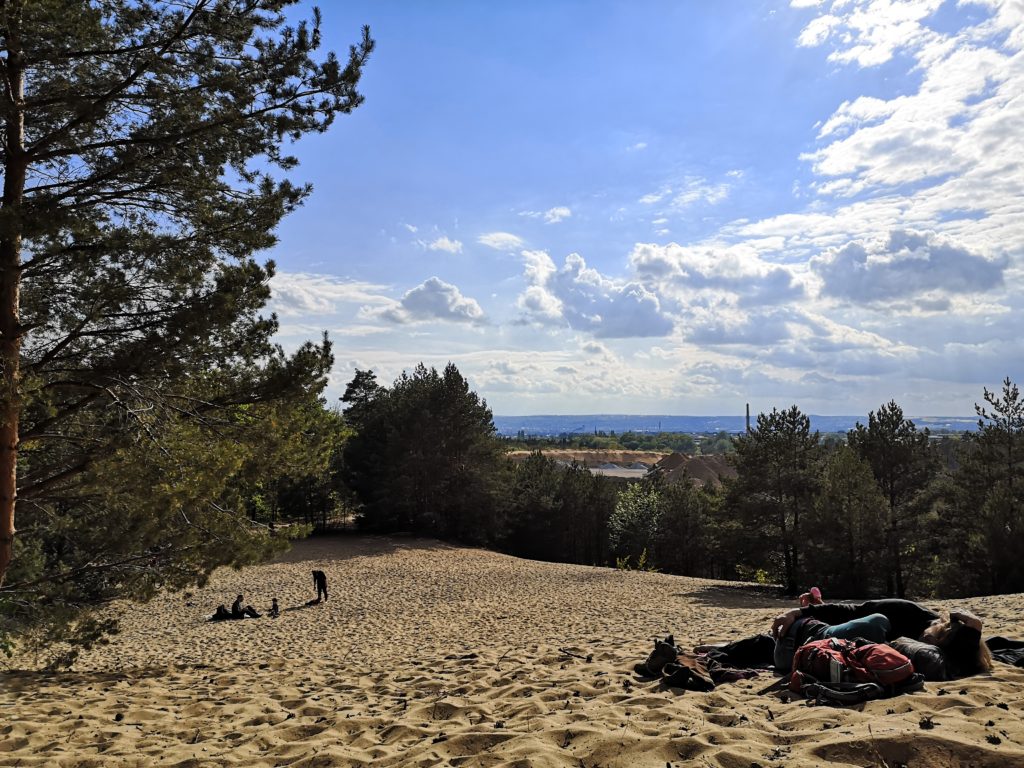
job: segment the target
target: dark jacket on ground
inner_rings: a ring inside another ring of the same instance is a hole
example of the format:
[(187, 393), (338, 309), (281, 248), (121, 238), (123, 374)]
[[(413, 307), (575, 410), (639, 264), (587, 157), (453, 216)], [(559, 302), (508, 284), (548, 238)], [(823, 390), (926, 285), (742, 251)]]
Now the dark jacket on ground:
[(1004, 663), (1020, 667), (1024, 667), (1024, 641), (1018, 640), (1014, 640), (999, 636), (990, 638), (986, 642), (992, 654), (993, 658)]
[(802, 616), (815, 619), (828, 625), (833, 626), (877, 613), (885, 615), (892, 627), (887, 639), (902, 637), (917, 639), (922, 633), (935, 619), (940, 618), (939, 614), (911, 601), (900, 599), (882, 599), (860, 603), (830, 603), (808, 606), (801, 609)]

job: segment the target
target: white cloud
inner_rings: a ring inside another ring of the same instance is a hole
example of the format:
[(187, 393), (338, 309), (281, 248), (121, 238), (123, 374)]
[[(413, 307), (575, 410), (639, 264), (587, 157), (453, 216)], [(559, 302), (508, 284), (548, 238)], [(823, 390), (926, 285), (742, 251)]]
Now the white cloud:
[(484, 234), (478, 236), (478, 242), (495, 250), (512, 251), (523, 247), (524, 241), (519, 237), (513, 234), (506, 232), (493, 232)]
[[(653, 205), (668, 199), (670, 208), (681, 211), (699, 202), (711, 205), (716, 204), (727, 198), (730, 190), (730, 185), (724, 182), (718, 183), (712, 183), (703, 177), (695, 176), (687, 176), (677, 183), (664, 186), (660, 190), (646, 194), (639, 198), (637, 202), (644, 205)], [(731, 171), (727, 174), (732, 178), (740, 178), (743, 172)]]
[(518, 215), (530, 218), (543, 219), (546, 223), (553, 224), (561, 221), (572, 216), (572, 210), (565, 206), (557, 206), (544, 211), (521, 211)]
[(638, 203), (646, 205), (651, 205), (659, 202), (664, 199), (667, 195), (671, 194), (671, 188), (665, 188), (658, 192), (650, 193), (644, 195), (638, 199)]
[[(899, 50), (922, 45), (937, 38), (938, 34), (921, 23), (939, 8), (945, 0), (831, 0), (830, 12), (815, 17), (805, 27), (797, 40), (801, 46), (819, 46), (831, 40), (834, 44), (829, 60), (840, 63), (854, 62), (863, 67), (876, 66), (889, 61)], [(808, 3), (801, 3), (795, 7), (807, 7)]]
[(411, 233), (418, 233), (418, 227), (414, 225), (406, 223), (404, 223), (401, 225)]
[(474, 299), (463, 296), (457, 287), (443, 281), (436, 277), (431, 277), (423, 283), (407, 292), (400, 301), (378, 308), (366, 308), (363, 312), (364, 316), (383, 319), (393, 323), (404, 324), (437, 320), (480, 324), (485, 321), (484, 312)]
[(616, 338), (662, 336), (672, 333), (673, 319), (662, 310), (658, 296), (639, 283), (612, 280), (587, 267), (582, 257), (577, 254), (570, 254), (561, 269), (557, 269), (548, 255), (542, 251), (523, 252), (526, 278), (529, 284), (516, 302), (527, 321), (549, 324), (563, 324), (573, 329), (586, 331), (597, 337)]
[(698, 177), (688, 177), (683, 183), (681, 188), (676, 191), (672, 200), (672, 207), (676, 209), (684, 209), (700, 201), (708, 204), (716, 204), (725, 199), (729, 193), (729, 185), (725, 183), (712, 184), (705, 179)]
[(430, 242), (425, 244), (429, 250), (436, 251), (442, 251), (454, 254), (461, 253), (463, 245), (460, 241), (451, 239), (446, 236), (441, 236)]
[(611, 353), (605, 345), (596, 341), (589, 341), (581, 344), (581, 350), (590, 355), (597, 355), (607, 357), (612, 357)]
[[(919, 233), (896, 230), (885, 237), (867, 241), (854, 241), (811, 260), (811, 267), (823, 280), (822, 291), (825, 295), (862, 303), (886, 302), (894, 298), (917, 295), (936, 290), (946, 293), (979, 293), (1002, 287), (1006, 260), (990, 260), (928, 233)], [(932, 297), (932, 309), (936, 306)]]
[(567, 206), (558, 206), (550, 209), (544, 213), (544, 220), (548, 223), (557, 223), (563, 220), (563, 219), (571, 217), (572, 212)]
[(803, 296), (805, 290), (788, 267), (767, 263), (750, 244), (683, 246), (673, 243), (666, 245), (650, 243), (637, 243), (629, 257), (629, 265), (648, 285), (659, 284), (661, 292), (668, 292), (671, 286), (684, 287), (689, 290), (708, 293), (713, 297), (726, 297), (730, 304), (739, 306), (776, 305), (788, 303)]
[(647, 142), (640, 141), (628, 146), (626, 149), (627, 152), (636, 152), (641, 151), (647, 148), (648, 146)]
[(328, 315), (334, 313), (341, 304), (384, 304), (390, 300), (384, 295), (385, 286), (320, 274), (279, 272), (270, 281), (272, 299), (268, 307), (282, 317), (294, 317), (312, 315)]

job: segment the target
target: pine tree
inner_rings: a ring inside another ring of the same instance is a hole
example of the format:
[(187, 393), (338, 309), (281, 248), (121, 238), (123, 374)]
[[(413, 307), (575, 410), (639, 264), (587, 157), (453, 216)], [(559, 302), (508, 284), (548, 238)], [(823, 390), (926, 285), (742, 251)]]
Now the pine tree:
[(919, 432), (912, 421), (905, 419), (901, 408), (894, 400), (869, 413), (867, 426), (858, 423), (848, 434), (848, 443), (861, 459), (867, 461), (887, 503), (888, 508), (885, 522), (886, 588), (888, 596), (906, 597), (908, 576), (913, 569), (915, 558), (925, 550), (918, 545), (925, 529), (922, 518), (929, 510), (924, 493), (938, 472), (937, 458), (929, 447), (929, 434), (927, 429)]
[(797, 591), (802, 576), (801, 563), (804, 545), (801, 523), (811, 509), (819, 481), (821, 451), (818, 431), (811, 432), (809, 418), (795, 405), (785, 410), (758, 414), (755, 429), (734, 439), (735, 452), (732, 458), (737, 470), (737, 478), (729, 486), (726, 505), (732, 517), (742, 523), (741, 527), (746, 533), (753, 565), (772, 571), (773, 562), (781, 562), (781, 576), (788, 591)]
[(11, 561), (16, 505), (57, 505), (108, 457), (133, 441), (159, 437), (158, 414), (176, 431), (181, 418), (198, 425), (216, 421), (223, 409), (312, 391), (321, 385), (331, 357), (327, 345), (308, 345), (289, 358), (270, 342), (277, 321), (257, 314), (267, 298), (273, 264), (258, 265), (253, 254), (274, 244), (273, 232), (281, 217), (298, 206), (311, 190), (277, 177), (296, 166), (283, 144), (326, 127), (363, 101), (356, 87), (373, 45), (367, 28), (343, 65), (332, 53), (315, 60), (320, 43), (319, 12), (311, 22), (286, 27), (284, 13), (291, 0), (96, 0), (7, 0), (0, 5), (3, 194), (0, 213), (0, 585)]
[(441, 373), (420, 363), (411, 373), (403, 372), (390, 388), (378, 388), (372, 374), (358, 372), (343, 398), (352, 406), (345, 414), (354, 433), (344, 447), (345, 480), (362, 504), (361, 523), (377, 531), (409, 530), (482, 543), (491, 537), (493, 487), (500, 465), (500, 450), (489, 409), (451, 362)]
[(875, 594), (883, 587), (885, 558), (884, 541), (884, 523), (887, 504), (876, 483), (870, 467), (847, 446), (840, 446), (827, 457), (823, 470), (821, 487), (804, 527), (807, 541), (805, 562), (807, 580), (821, 585), (829, 596), (865, 597)]
[(1024, 400), (1017, 385), (1006, 377), (1000, 393), (982, 390), (986, 405), (976, 404), (975, 408), (979, 419), (977, 432), (964, 437), (959, 455), (960, 463), (949, 484), (944, 506), (940, 508), (940, 536), (943, 545), (939, 554), (939, 564), (944, 591), (959, 594), (1005, 593), (1024, 591)]

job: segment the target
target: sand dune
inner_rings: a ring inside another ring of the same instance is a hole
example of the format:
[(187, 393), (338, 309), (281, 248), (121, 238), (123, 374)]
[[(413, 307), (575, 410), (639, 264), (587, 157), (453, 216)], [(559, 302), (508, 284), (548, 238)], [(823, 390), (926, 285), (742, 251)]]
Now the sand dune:
[[(760, 632), (786, 603), (722, 582), (536, 562), (416, 539), (340, 538), (303, 542), (279, 562), (238, 571), (218, 570), (208, 586), (192, 595), (164, 594), (145, 606), (123, 605), (123, 630), (109, 645), (89, 651), (68, 674), (0, 673), (0, 765), (76, 766), (628, 766), (696, 765), (735, 768), (758, 766), (1024, 766), (1024, 670), (998, 665), (994, 675), (928, 687), (920, 693), (845, 709), (810, 706), (760, 694), (770, 676), (721, 686), (711, 693), (687, 692), (636, 679), (630, 667), (647, 654), (652, 637), (671, 631), (685, 645)], [(986, 633), (1024, 637), (1024, 595), (965, 601), (986, 620)], [(277, 596), (284, 611), (281, 617), (208, 624), (205, 617), (240, 591), (261, 611)], [(310, 607), (313, 567), (326, 571), (333, 591), (328, 602)]]

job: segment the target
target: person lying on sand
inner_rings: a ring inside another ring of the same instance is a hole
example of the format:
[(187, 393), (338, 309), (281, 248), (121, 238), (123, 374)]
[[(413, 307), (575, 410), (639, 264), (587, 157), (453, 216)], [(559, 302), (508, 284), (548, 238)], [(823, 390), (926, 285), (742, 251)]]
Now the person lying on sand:
[(230, 610), (223, 604), (219, 605), (212, 616), (207, 620), (212, 621), (239, 620), (247, 617), (260, 618), (261, 615), (250, 605), (242, 607), (241, 602), (243, 598), (240, 594)]
[(789, 671), (796, 648), (809, 641), (832, 637), (846, 639), (863, 638), (873, 642), (885, 642), (911, 658), (917, 670), (928, 680), (943, 680), (972, 675), (992, 669), (991, 653), (981, 639), (982, 620), (967, 610), (954, 611), (943, 616), (912, 601), (897, 599), (885, 599), (860, 603), (826, 603), (793, 609), (776, 616), (770, 631), (776, 640), (775, 665), (777, 670), (784, 673)]
[(818, 587), (811, 587), (808, 592), (802, 593), (799, 597), (800, 603), (803, 608), (811, 605), (819, 605), (823, 603), (822, 593)]
[[(743, 668), (762, 668), (774, 664), (776, 673), (789, 674), (796, 649), (805, 643), (830, 637), (844, 639), (862, 638), (873, 642), (886, 643), (910, 658), (916, 671), (929, 681), (942, 681), (992, 670), (991, 652), (981, 640), (982, 620), (968, 611), (961, 610), (942, 616), (912, 601), (890, 599), (854, 604), (825, 604), (794, 609), (779, 615), (773, 622), (770, 635), (761, 635), (729, 643), (697, 646), (693, 653), (713, 655), (721, 663)], [(681, 652), (670, 635), (664, 642), (659, 640), (645, 662), (634, 666), (634, 671), (645, 677), (661, 675), (667, 664), (675, 663)]]

